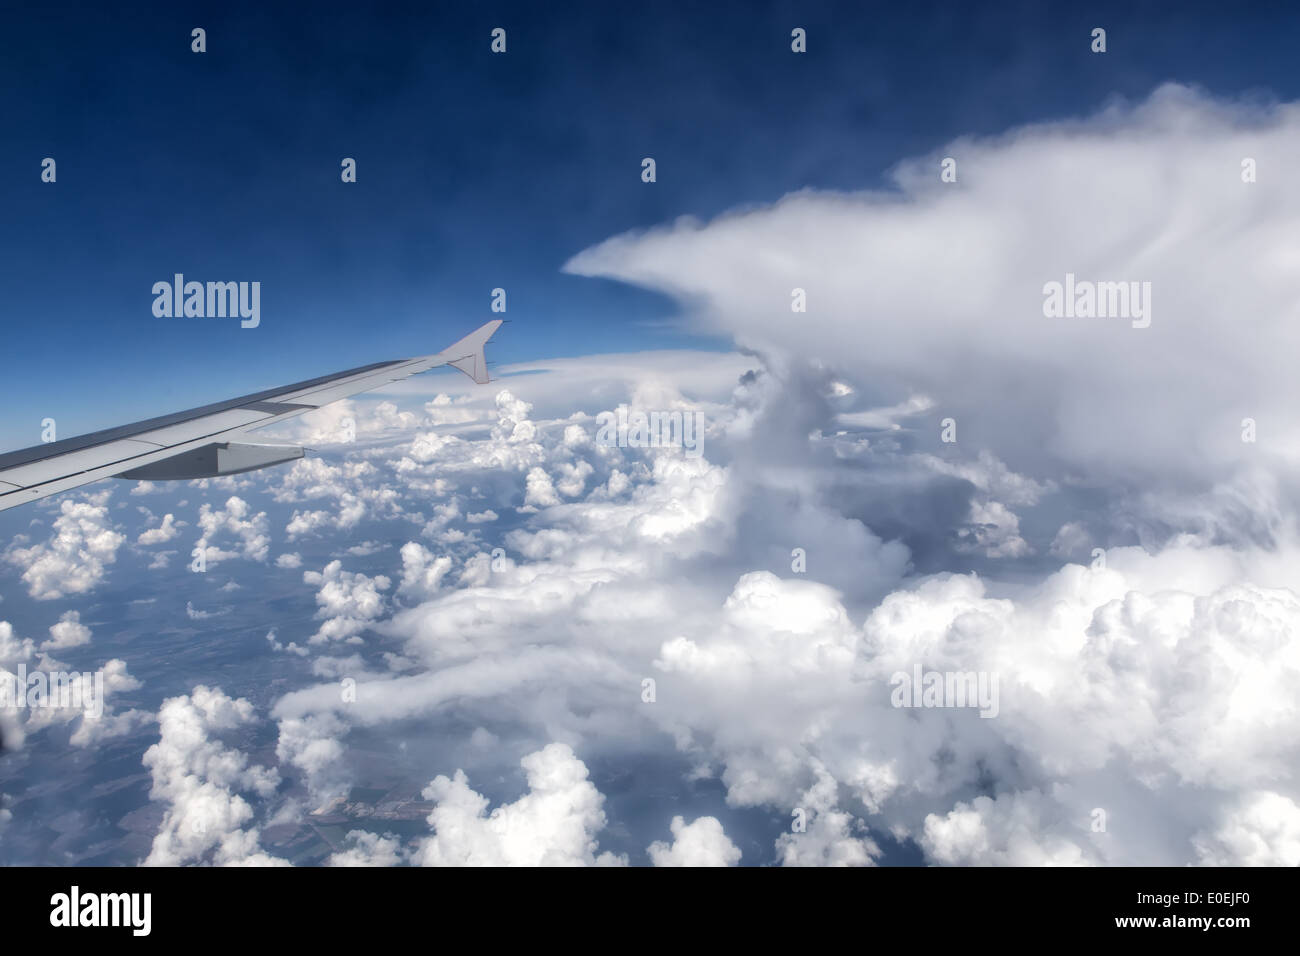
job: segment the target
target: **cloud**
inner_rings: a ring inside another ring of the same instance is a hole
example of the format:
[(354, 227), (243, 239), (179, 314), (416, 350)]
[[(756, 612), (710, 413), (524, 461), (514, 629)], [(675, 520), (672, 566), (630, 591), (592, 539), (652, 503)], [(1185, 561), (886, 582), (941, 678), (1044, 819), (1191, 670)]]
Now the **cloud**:
[[(865, 822), (851, 813), (840, 809), (841, 789), (834, 777), (821, 766), (813, 764), (815, 781), (799, 799), (799, 805), (792, 813), (792, 829), (778, 838), (776, 848), (783, 866), (871, 866), (882, 851), (868, 834)], [(796, 822), (802, 825), (795, 829)]]
[(525, 504), (538, 508), (550, 507), (560, 504), (560, 500), (556, 493), (552, 480), (548, 473), (541, 467), (535, 467), (529, 470), (527, 478), (527, 489), (525, 499)]
[(310, 653), (306, 648), (302, 647), (295, 642), (290, 642), (286, 645), (277, 640), (276, 635), (276, 629), (272, 628), (266, 635), (266, 639), (271, 647), (275, 652), (279, 652), (290, 653), (299, 656), (306, 656)]
[(83, 646), (90, 642), (92, 634), (91, 629), (80, 622), (80, 614), (76, 611), (67, 611), (60, 618), (59, 622), (49, 628), (51, 638), (40, 646), (41, 652), (49, 652)]
[(671, 845), (658, 841), (650, 845), (647, 851), (653, 865), (657, 867), (717, 867), (734, 866), (740, 861), (742, 854), (726, 835), (720, 822), (715, 817), (700, 817), (687, 826), (682, 816), (675, 816), (669, 826), (674, 839)]
[(160, 740), (145, 752), (143, 760), (152, 777), (151, 799), (165, 803), (164, 817), (144, 865), (178, 866), (188, 863), (214, 863), (218, 865), (285, 865), (285, 861), (270, 857), (260, 849), (258, 828), (248, 826), (254, 815), (253, 808), (238, 792), (251, 792), (264, 799), (272, 794), (280, 781), (276, 770), (249, 764), (247, 757), (214, 737), (254, 722), (253, 706), (245, 699), (232, 699), (218, 689), (199, 685), (189, 694), (167, 699), (159, 710)]
[[(31, 641), (25, 641), (15, 649), (7, 622), (0, 622), (0, 664), (25, 664), (26, 687), (17, 680), (22, 675), (0, 665), (0, 677), (8, 703), (0, 708), (0, 722), (6, 748), (17, 749), (25, 744), (26, 738), (53, 727), (71, 727), (67, 742), (73, 747), (86, 748), (133, 732), (153, 719), (152, 713), (135, 709), (117, 712), (111, 699), (122, 692), (140, 689), (142, 683), (129, 674), (125, 660), (117, 658), (109, 660), (96, 672), (67, 670), (66, 666), (43, 653), (31, 663)], [(29, 706), (13, 708), (11, 694)]]
[[(1154, 548), (1111, 547), (1086, 568), (1049, 555), (1062, 520), (1020, 520), (1017, 533), (1032, 552), (1019, 558), (989, 556), (979, 573), (909, 574), (910, 549), (873, 533), (843, 488), (861, 480), (874, 490), (913, 485), (919, 475), (962, 489), (938, 559), (961, 568), (995, 547), (963, 537), (972, 502), (1004, 502), (1031, 515), (1065, 493), (1055, 478), (1025, 478), (991, 455), (949, 456), (819, 438), (805, 425), (831, 413), (816, 375), (759, 362), (726, 405), (708, 405), (717, 431), (701, 459), (671, 449), (605, 449), (573, 439), (574, 422), (590, 435), (591, 418), (533, 421), (543, 471), (578, 454), (594, 471), (581, 497), (532, 510), (523, 506), (528, 470), (493, 485), (466, 466), (464, 474), (500, 513), (509, 561), (469, 546), (439, 554), (412, 542), (400, 554), (405, 607), (387, 603), (366, 577), (339, 582), (338, 611), (359, 584), (367, 600), (363, 617), (377, 642), (339, 672), (358, 676), (356, 701), (343, 706), (336, 683), (291, 691), (273, 709), (280, 721), (332, 714), (349, 727), (453, 719), (496, 728), (501, 719), (630, 760), (665, 747), (724, 785), (729, 807), (764, 807), (788, 821), (799, 808), (807, 827), (774, 834), (773, 859), (786, 865), (869, 865), (881, 859), (879, 834), (914, 843), (933, 862), (1186, 863), (1226, 854), (1220, 833), (1241, 795), (1266, 790), (1296, 800), (1285, 686), (1299, 676), (1290, 646), (1276, 637), (1292, 627), (1298, 599), (1286, 588), (1296, 546), (1260, 550), (1183, 533)], [(891, 703), (891, 675), (919, 664), (930, 670), (996, 673), (1001, 697), (996, 719), (959, 709), (899, 709)], [(466, 778), (443, 783), (450, 805), (469, 807), (477, 798)], [(465, 441), (457, 462), (496, 458), (471, 446), (506, 441), (512, 432)], [(1266, 851), (1285, 854), (1285, 828), (1259, 826)], [(996, 573), (1005, 560), (1024, 560), (1012, 581)], [(655, 703), (639, 699), (647, 676), (658, 683)], [(792, 568), (791, 548), (806, 550), (807, 570)], [(1107, 815), (1107, 831), (1091, 829), (1097, 808)], [(614, 497), (608, 487), (615, 470), (627, 480)]]
[(487, 813), (488, 799), (470, 789), (464, 772), (458, 770), (453, 779), (440, 775), (424, 790), (424, 797), (437, 803), (427, 819), (435, 834), (421, 841), (413, 859), (422, 866), (536, 866), (619, 865), (627, 861), (607, 852), (598, 854), (597, 834), (605, 826), (604, 798), (588, 780), (587, 768), (567, 745), (554, 743), (522, 759), (530, 790), (514, 802)]
[(232, 608), (228, 607), (222, 608), (212, 611), (206, 611), (195, 608), (192, 602), (187, 602), (186, 607), (186, 615), (191, 620), (202, 620), (210, 618), (223, 616), (231, 612)]
[(54, 522), (54, 534), (47, 542), (26, 548), (11, 546), (5, 553), (6, 560), (12, 565), (23, 568), (22, 580), (27, 584), (29, 595), (38, 600), (53, 600), (90, 591), (105, 577), (108, 565), (115, 563), (117, 551), (126, 540), (125, 536), (113, 529), (106, 504), (108, 491), (84, 500), (63, 500), (59, 506), (59, 516)]
[(418, 543), (408, 542), (399, 549), (403, 564), (402, 580), (397, 593), (420, 598), (429, 598), (438, 592), (442, 580), (452, 567), (451, 557), (441, 556), (435, 559), (431, 552)]
[[(575, 274), (618, 279), (672, 295), (685, 304), (697, 329), (729, 335), (759, 351), (822, 359), (880, 405), (926, 396), (934, 408), (915, 422), (937, 451), (941, 418), (956, 419), (958, 444), (987, 448), (1018, 471), (1037, 476), (1076, 475), (1090, 483), (1206, 490), (1244, 468), (1295, 468), (1300, 426), (1290, 412), (1293, 376), (1290, 360), (1300, 342), (1291, 281), (1300, 250), (1289, 226), (1300, 211), (1300, 183), (1283, 173), (1300, 145), (1300, 105), (1233, 103), (1171, 83), (1135, 105), (1113, 105), (1086, 119), (1042, 123), (988, 138), (963, 138), (896, 167), (891, 190), (855, 193), (805, 191), (701, 223), (690, 219), (608, 240), (573, 257), (565, 268)], [(1045, 318), (1043, 286), (1068, 274), (1084, 279), (1151, 282), (1152, 325), (1137, 330), (1126, 320)], [(1267, 425), (1255, 445), (1241, 441), (1245, 416)], [(957, 158), (958, 183), (940, 182), (938, 159)], [(791, 293), (798, 287), (807, 293), (807, 315), (791, 315)], [(1242, 183), (1241, 158), (1257, 160), (1260, 182)]]
[(312, 799), (320, 809), (347, 795), (351, 785), (346, 768), (342, 763), (343, 745), (335, 738), (345, 732), (345, 724), (330, 715), (302, 719), (288, 719), (280, 722), (276, 754), (282, 765), (286, 763), (303, 772)]
[(1057, 809), (1037, 792), (1004, 794), (995, 799), (983, 796), (976, 798), (969, 804), (959, 802), (953, 810), (943, 816), (933, 815), (927, 817), (921, 842), (932, 860), (943, 865), (982, 865), (1042, 866), (1081, 865), (1086, 862), (1081, 847), (1064, 835), (1043, 833), (1053, 824), (1059, 826), (1061, 822), (1047, 819)]
[(29, 638), (18, 638), (11, 623), (7, 621), (0, 621), (0, 665), (12, 665), (30, 660), (35, 652), (34, 642)]
[[(265, 512), (253, 513), (248, 503), (237, 496), (230, 496), (222, 509), (215, 510), (208, 504), (201, 505), (197, 522), (203, 534), (194, 547), (204, 549), (206, 563), (210, 568), (224, 560), (240, 557), (259, 562), (266, 561), (270, 543)], [(225, 551), (213, 544), (212, 540), (227, 535), (239, 539), (239, 551)]]
[(380, 592), (389, 589), (392, 580), (382, 574), (373, 577), (343, 570), (341, 561), (336, 560), (329, 563), (321, 572), (307, 571), (303, 574), (304, 583), (319, 587), (316, 600), (319, 607), (317, 617), (325, 621), (309, 641), (314, 644), (340, 640), (354, 641), (385, 609), (385, 598)]
[(359, 830), (352, 830), (346, 836), (347, 848), (333, 854), (328, 858), (327, 865), (338, 867), (389, 867), (399, 865), (405, 858), (399, 841), (391, 835), (381, 835)]
[(1271, 791), (1258, 791), (1242, 795), (1235, 805), (1225, 809), (1220, 818), (1208, 833), (1199, 833), (1193, 839), (1201, 864), (1220, 866), (1270, 866), (1293, 867), (1300, 865), (1300, 806), (1293, 800)]
[(144, 531), (137, 538), (137, 544), (143, 546), (153, 545), (167, 542), (176, 537), (179, 533), (173, 514), (167, 513), (159, 527)]

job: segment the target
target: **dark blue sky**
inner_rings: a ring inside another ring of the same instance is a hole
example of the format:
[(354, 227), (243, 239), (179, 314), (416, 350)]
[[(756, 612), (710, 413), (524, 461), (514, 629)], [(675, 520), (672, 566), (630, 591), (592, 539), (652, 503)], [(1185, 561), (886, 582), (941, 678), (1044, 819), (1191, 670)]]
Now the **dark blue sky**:
[[(799, 188), (856, 189), (878, 186), (893, 163), (965, 133), (992, 133), (1029, 121), (1090, 112), (1115, 95), (1142, 97), (1165, 79), (1196, 83), (1215, 93), (1296, 97), (1300, 15), (1283, 4), (817, 3), (656, 3), (166, 4), (131, 7), (7, 4), (0, 33), (0, 235), (4, 402), (0, 450), (35, 444), (43, 416), (56, 417), (62, 437), (369, 362), (439, 349), (489, 318), (489, 290), (506, 287), (511, 320), (493, 353), (497, 361), (687, 345), (721, 347), (670, 328), (673, 304), (643, 292), (558, 272), (569, 256), (611, 235), (689, 215), (707, 218), (736, 205), (770, 201)], [(195, 280), (261, 281), (262, 327), (243, 331), (233, 319), (155, 319), (150, 286), (178, 271)], [(1087, 47), (1092, 26), (1108, 28), (1109, 53), (1095, 57)], [(58, 183), (40, 183), (40, 161), (50, 155), (58, 162)], [(790, 29), (808, 30), (808, 54), (790, 53)], [(359, 183), (340, 183), (342, 157), (358, 160)], [(508, 53), (490, 53), (490, 30), (508, 30)], [(208, 53), (190, 53), (190, 30), (206, 28)], [(658, 183), (639, 180), (643, 156), (657, 159)]]

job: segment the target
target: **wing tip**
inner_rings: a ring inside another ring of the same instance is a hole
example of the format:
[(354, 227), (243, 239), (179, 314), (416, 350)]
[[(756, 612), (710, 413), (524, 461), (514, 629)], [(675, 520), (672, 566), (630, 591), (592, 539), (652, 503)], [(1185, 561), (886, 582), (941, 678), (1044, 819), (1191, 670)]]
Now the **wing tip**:
[(460, 370), (470, 377), (476, 384), (487, 384), (494, 379), (490, 378), (485, 352), (485, 346), (505, 320), (495, 319), (486, 323), (453, 345), (444, 350), (443, 355), (450, 356), (445, 363)]

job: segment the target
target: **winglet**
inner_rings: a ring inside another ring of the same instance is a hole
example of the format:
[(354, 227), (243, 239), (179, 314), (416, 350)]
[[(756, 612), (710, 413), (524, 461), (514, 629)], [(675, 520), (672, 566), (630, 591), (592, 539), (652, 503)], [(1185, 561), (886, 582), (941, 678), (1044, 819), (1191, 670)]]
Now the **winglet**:
[(461, 340), (439, 353), (446, 358), (446, 363), (464, 372), (477, 384), (485, 384), (490, 381), (484, 349), (485, 345), (502, 323), (500, 319), (490, 321)]

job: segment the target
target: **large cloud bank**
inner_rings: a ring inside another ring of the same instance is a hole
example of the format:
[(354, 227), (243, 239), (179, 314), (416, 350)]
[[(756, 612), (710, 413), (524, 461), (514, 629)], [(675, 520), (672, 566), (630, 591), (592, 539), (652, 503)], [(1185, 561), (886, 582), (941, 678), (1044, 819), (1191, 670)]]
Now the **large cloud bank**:
[[(692, 320), (756, 348), (819, 358), (865, 383), (889, 404), (921, 393), (937, 403), (922, 427), (937, 435), (939, 417), (956, 417), (961, 438), (991, 448), (1020, 471), (1202, 488), (1253, 464), (1292, 468), (1300, 455), (1300, 422), (1293, 413), (1295, 355), (1300, 342), (1295, 277), (1300, 266), (1300, 181), (1290, 173), (1300, 149), (1300, 106), (1226, 103), (1171, 84), (1136, 106), (1116, 105), (1088, 119), (1030, 126), (991, 139), (966, 139), (896, 167), (893, 190), (848, 195), (806, 192), (704, 223), (687, 219), (647, 233), (615, 237), (574, 257), (565, 268), (577, 274), (620, 279), (670, 293), (690, 305)], [(1043, 286), (1071, 274), (1089, 281), (1145, 281), (1152, 285), (1151, 325), (1140, 329), (1123, 319), (1044, 318)], [(1243, 444), (1241, 420), (1249, 416), (1259, 424), (1258, 444)], [(957, 160), (957, 183), (940, 182), (940, 158)], [(792, 289), (806, 290), (808, 314), (791, 314)], [(1244, 159), (1254, 160), (1257, 182), (1243, 183)]]

